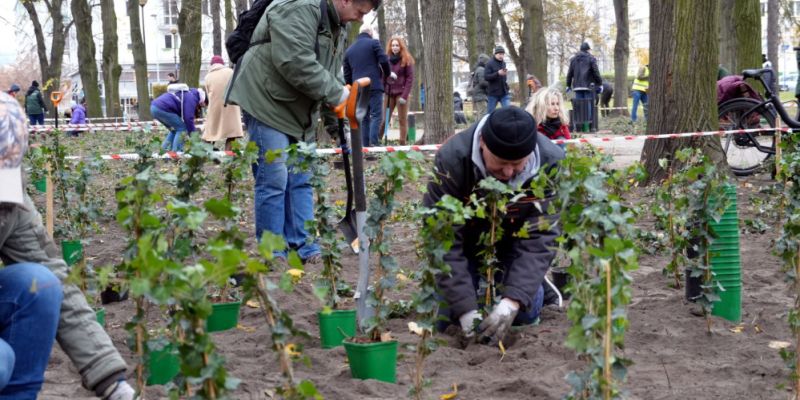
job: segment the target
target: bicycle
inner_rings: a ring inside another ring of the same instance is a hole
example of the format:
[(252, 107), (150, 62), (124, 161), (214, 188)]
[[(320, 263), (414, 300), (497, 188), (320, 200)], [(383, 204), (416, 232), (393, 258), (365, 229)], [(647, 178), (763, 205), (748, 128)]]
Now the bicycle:
[(786, 126), (793, 129), (800, 129), (800, 121), (789, 116), (780, 99), (764, 81), (761, 76), (772, 69), (765, 69), (750, 69), (742, 71), (743, 78), (751, 78), (758, 79), (765, 88), (765, 100), (759, 100), (752, 98), (736, 98), (728, 100), (718, 105), (719, 122), (721, 130), (758, 129), (765, 129), (762, 131), (735, 133), (725, 136), (722, 141), (722, 147), (732, 172), (738, 176), (745, 176), (750, 175), (761, 169), (764, 165), (775, 153), (775, 122), (778, 114)]

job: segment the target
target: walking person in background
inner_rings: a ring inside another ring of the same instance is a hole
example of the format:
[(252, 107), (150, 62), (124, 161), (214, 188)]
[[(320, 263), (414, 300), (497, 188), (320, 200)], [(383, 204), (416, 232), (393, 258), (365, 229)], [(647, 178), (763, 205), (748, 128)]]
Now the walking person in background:
[(596, 100), (596, 106), (598, 102), (601, 107), (606, 109), (601, 111), (601, 115), (605, 116), (609, 115), (610, 102), (612, 98), (614, 91), (613, 85), (608, 81), (604, 79), (602, 85), (602, 90), (600, 95)]
[[(569, 129), (569, 119), (568, 114), (564, 108), (564, 100), (560, 91), (554, 88), (549, 88), (545, 87), (537, 91), (532, 97), (526, 108), (538, 123), (537, 130), (551, 140), (562, 139), (571, 139), (571, 135)], [(563, 144), (560, 147), (564, 148), (567, 146)]]
[(168, 78), (168, 84), (180, 83), (179, 82), (179, 81), (174, 73), (170, 72), (167, 74)]
[(472, 73), (470, 85), (470, 94), (472, 98), (474, 115), (476, 121), (486, 114), (488, 102), (487, 91), (489, 84), (485, 77), (485, 71), (486, 63), (489, 62), (489, 56), (485, 54), (480, 54), (478, 57), (478, 61), (474, 70)]
[(230, 151), (235, 140), (243, 136), (240, 107), (235, 105), (225, 106), (224, 101), (225, 91), (233, 74), (233, 69), (225, 66), (223, 58), (218, 55), (214, 55), (211, 60), (211, 66), (205, 78), (205, 89), (208, 100), (208, 109), (202, 139), (207, 142), (216, 142), (225, 139), (225, 150)]
[(392, 70), (389, 64), (388, 58), (384, 51), (380, 42), (373, 38), (372, 28), (365, 24), (361, 28), (356, 40), (346, 51), (343, 65), (344, 71), (345, 83), (350, 84), (363, 77), (369, 77), (371, 81), (369, 93), (369, 107), (361, 125), (362, 140), (365, 147), (380, 145), (380, 138), (382, 134), (381, 128), (383, 121), (383, 109), (384, 79), (388, 78), (397, 80), (397, 76)]
[[(86, 102), (85, 98), (78, 103), (74, 103), (71, 107), (71, 111), (70, 124), (75, 125), (81, 125), (86, 124), (86, 110), (85, 108)], [(69, 132), (69, 136), (78, 137), (81, 130), (76, 129)]]
[(509, 107), (511, 98), (507, 81), (507, 76), (508, 72), (506, 64), (504, 60), (505, 51), (503, 46), (497, 46), (494, 51), (494, 56), (486, 65), (484, 73), (484, 77), (488, 83), (487, 94), (488, 100), (487, 113), (491, 113), (495, 109), (497, 104), (500, 103), (502, 107)]
[(467, 120), (464, 114), (463, 109), (463, 101), (461, 97), (459, 92), (455, 91), (453, 94), (454, 114), (454, 120), (456, 124), (467, 124)]
[(637, 119), (638, 104), (641, 101), (646, 119), (648, 115), (648, 97), (647, 93), (649, 88), (649, 65), (646, 65), (640, 68), (634, 81), (632, 88), (632, 95), (633, 101), (631, 115), (631, 121), (635, 123)]
[[(398, 111), (398, 119), (400, 130), (400, 137), (399, 141), (400, 145), (406, 145), (407, 140), (408, 124), (407, 118), (409, 105), (408, 104), (408, 97), (413, 87), (414, 79), (414, 59), (409, 52), (403, 39), (399, 37), (393, 37), (387, 45), (387, 52), (391, 69), (396, 76), (393, 80), (390, 76), (385, 85), (386, 101), (386, 108), (390, 116), (396, 107)], [(385, 117), (382, 121), (380, 132), (385, 132)]]
[(776, 92), (778, 88), (775, 87), (775, 79), (773, 67), (772, 62), (767, 58), (766, 54), (762, 54), (762, 68), (771, 70), (762, 75), (764, 81), (769, 89)]
[(16, 98), (16, 97), (18, 93), (21, 89), (20, 86), (15, 83), (13, 83), (7, 92), (10, 96)]
[(42, 94), (39, 88), (39, 84), (35, 79), (25, 94), (25, 111), (29, 118), (30, 125), (44, 125), (44, 116), (47, 110)]
[(153, 118), (165, 125), (169, 131), (168, 135), (162, 145), (162, 149), (175, 152), (183, 151), (183, 133), (190, 133), (195, 131), (195, 116), (197, 109), (205, 103), (205, 93), (202, 89), (190, 88), (184, 84), (174, 84), (168, 86), (168, 90), (153, 101), (151, 105), (151, 111)]
[[(595, 57), (588, 51), (592, 49), (586, 41), (580, 45), (580, 51), (570, 60), (570, 64), (566, 78), (566, 89), (567, 93), (574, 89), (575, 99), (579, 100), (586, 99), (591, 99), (594, 94), (591, 91), (591, 84), (594, 84), (596, 90), (602, 90), (602, 78), (599, 71)], [(590, 103), (587, 107), (588, 115), (584, 116), (586, 121), (592, 121), (592, 109), (594, 105)], [(576, 120), (580, 121), (580, 118), (576, 116)]]

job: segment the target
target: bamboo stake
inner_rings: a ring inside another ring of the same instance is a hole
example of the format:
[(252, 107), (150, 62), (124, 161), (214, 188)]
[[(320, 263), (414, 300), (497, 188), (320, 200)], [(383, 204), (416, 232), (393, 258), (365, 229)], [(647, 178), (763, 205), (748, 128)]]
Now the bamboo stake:
[(779, 116), (776, 121), (775, 142), (775, 167), (776, 177), (780, 176), (780, 163), (782, 156), (782, 150), (780, 146), (781, 142), (781, 138), (782, 130), (781, 132), (782, 125), (782, 121)]
[(50, 237), (53, 238), (54, 232), (54, 192), (52, 174), (52, 169), (49, 160), (46, 164), (46, 169), (47, 173), (46, 178), (46, 229)]
[(604, 378), (603, 395), (606, 400), (611, 399), (611, 347), (612, 343), (611, 336), (612, 313), (611, 288), (611, 268), (610, 263), (606, 262), (605, 264), (606, 292), (606, 321), (604, 347), (604, 368), (603, 372)]
[[(796, 341), (797, 339), (795, 354), (795, 369), (794, 373), (795, 377), (795, 399), (800, 400), (800, 329), (796, 334)], [(795, 267), (795, 280), (796, 302), (796, 308), (798, 305), (798, 301), (800, 301), (800, 286), (798, 280), (800, 277), (800, 259), (800, 253), (796, 256)]]

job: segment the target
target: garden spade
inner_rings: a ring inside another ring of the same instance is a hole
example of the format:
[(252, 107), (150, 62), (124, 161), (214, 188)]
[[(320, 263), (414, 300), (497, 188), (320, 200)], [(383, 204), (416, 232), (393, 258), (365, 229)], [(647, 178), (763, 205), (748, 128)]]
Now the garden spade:
[[(344, 218), (337, 225), (339, 230), (341, 231), (350, 247), (357, 255), (358, 251), (358, 233), (355, 215), (353, 209), (353, 189), (350, 162), (350, 151), (345, 134), (344, 126), (345, 112), (345, 107), (333, 110), (337, 113), (340, 145), (342, 151), (344, 172), (347, 191), (347, 196), (345, 214)], [(351, 96), (356, 92), (351, 91)]]
[(359, 273), (355, 295), (357, 306), (357, 319), (361, 324), (372, 315), (372, 310), (367, 304), (367, 296), (370, 272), (369, 263), (369, 241), (364, 231), (367, 218), (366, 188), (364, 178), (362, 140), (359, 128), (359, 123), (367, 112), (369, 104), (369, 95), (368, 88), (370, 84), (370, 78), (362, 78), (354, 82), (350, 90), (350, 96), (347, 101), (346, 110), (346, 115), (350, 123), (351, 133), (351, 141), (353, 160), (353, 187), (355, 206), (357, 231), (358, 235)]

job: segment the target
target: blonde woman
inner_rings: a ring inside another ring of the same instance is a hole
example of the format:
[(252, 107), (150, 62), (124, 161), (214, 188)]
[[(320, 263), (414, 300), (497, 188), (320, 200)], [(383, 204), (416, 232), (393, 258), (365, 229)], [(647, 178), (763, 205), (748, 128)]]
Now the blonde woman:
[[(538, 131), (542, 133), (550, 139), (571, 139), (569, 128), (569, 118), (564, 106), (563, 96), (560, 91), (554, 88), (544, 87), (535, 92), (527, 106), (526, 110), (539, 122), (538, 127)], [(561, 145), (562, 148), (566, 146)]]

